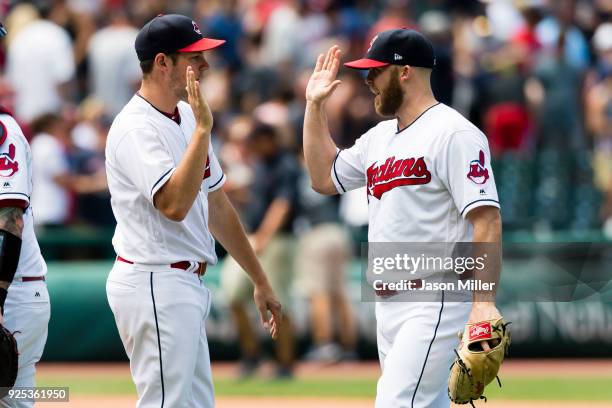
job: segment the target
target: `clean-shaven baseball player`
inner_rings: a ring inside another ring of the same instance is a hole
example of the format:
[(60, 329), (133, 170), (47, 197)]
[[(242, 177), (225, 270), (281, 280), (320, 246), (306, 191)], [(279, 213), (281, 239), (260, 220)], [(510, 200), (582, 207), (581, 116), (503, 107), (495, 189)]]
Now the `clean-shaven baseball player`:
[[(34, 232), (32, 209), (30, 205), (30, 197), (32, 190), (32, 157), (29, 145), (21, 129), (9, 111), (0, 108), (0, 321), (16, 338), (19, 352), (17, 377), (14, 388), (29, 388), (35, 386), (35, 366), (42, 356), (47, 337), (50, 308), (49, 297), (45, 280), (47, 269)], [(11, 407), (22, 408), (35, 406), (32, 400), (12, 398), (7, 396), (0, 400), (0, 408)], [(0, 36), (7, 35), (4, 27), (0, 24)]]
[(147, 23), (137, 35), (135, 46), (143, 73), (141, 88), (116, 117), (109, 132), (106, 149), (106, 167), (112, 207), (117, 223), (113, 244), (118, 256), (107, 282), (107, 296), (130, 363), (131, 372), (139, 397), (137, 407), (214, 407), (214, 400), (209, 353), (205, 329), (205, 320), (210, 310), (211, 296), (201, 279), (208, 264), (217, 263), (213, 235), (240, 264), (253, 280), (255, 301), (263, 322), (275, 339), (280, 316), (280, 306), (260, 266), (234, 210), (220, 188), (226, 180), (211, 146), (212, 114), (199, 88), (199, 78), (208, 67), (203, 51), (217, 47), (225, 41), (204, 38), (197, 24), (188, 17), (170, 14), (157, 16)]
[[(395, 29), (379, 33), (373, 40), (365, 58), (347, 63), (348, 67), (369, 70), (366, 83), (374, 94), (376, 113), (392, 119), (383, 121), (361, 136), (351, 148), (339, 152), (330, 136), (324, 110), (325, 101), (340, 83), (336, 78), (340, 62), (340, 51), (336, 45), (319, 58), (306, 90), (307, 101), (304, 125), (304, 150), (313, 188), (322, 194), (336, 194), (366, 186), (369, 205), (369, 242), (500, 242), (501, 228), (498, 198), (491, 168), (487, 139), (477, 128), (453, 109), (435, 100), (430, 85), (430, 77), (435, 61), (432, 45), (422, 34), (409, 29)], [(447, 382), (459, 331), (463, 329), (467, 320), (474, 322), (501, 317), (489, 293), (474, 293), (474, 302), (446, 302), (443, 291), (436, 302), (394, 302), (392, 295), (376, 302), (377, 340), (382, 373), (377, 386), (376, 408), (448, 408)]]

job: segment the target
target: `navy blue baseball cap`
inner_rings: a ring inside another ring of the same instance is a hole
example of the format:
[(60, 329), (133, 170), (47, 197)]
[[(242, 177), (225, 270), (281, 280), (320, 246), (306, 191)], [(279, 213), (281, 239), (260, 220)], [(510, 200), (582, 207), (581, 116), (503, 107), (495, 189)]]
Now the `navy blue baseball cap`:
[(361, 69), (368, 69), (392, 65), (407, 65), (428, 68), (433, 68), (436, 62), (433, 47), (430, 41), (422, 34), (415, 30), (404, 28), (392, 29), (381, 32), (372, 39), (370, 46), (364, 58), (345, 63), (344, 65), (350, 68)]
[(223, 44), (226, 40), (204, 38), (197, 23), (190, 18), (182, 15), (174, 14), (170, 14), (164, 15), (162, 14), (157, 16), (147, 23), (144, 26), (139, 32), (135, 42), (135, 47), (137, 55), (140, 61), (151, 60), (159, 53), (167, 54), (177, 52), (193, 52), (210, 50)]

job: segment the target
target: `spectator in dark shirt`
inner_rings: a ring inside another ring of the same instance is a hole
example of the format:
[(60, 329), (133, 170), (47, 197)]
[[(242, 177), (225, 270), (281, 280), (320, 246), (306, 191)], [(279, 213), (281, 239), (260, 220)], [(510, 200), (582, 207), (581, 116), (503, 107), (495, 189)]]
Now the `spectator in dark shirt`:
[[(297, 289), (307, 298), (309, 305), (310, 328), (312, 335), (312, 346), (305, 356), (307, 360), (329, 363), (354, 359), (357, 336), (357, 324), (349, 300), (347, 272), (351, 262), (351, 238), (346, 227), (342, 226), (339, 219), (338, 197), (321, 195), (311, 188), (309, 176), (304, 168), (298, 180), (299, 209), (294, 226), (299, 237), (295, 262)], [(335, 343), (335, 330), (340, 344)]]
[[(534, 75), (527, 85), (531, 90), (531, 104), (536, 107), (540, 137), (540, 144), (542, 148), (564, 150), (568, 148), (575, 149), (584, 149), (586, 142), (582, 131), (581, 102), (581, 88), (583, 72), (571, 64), (566, 60), (565, 47), (565, 33), (562, 32), (557, 41), (557, 48), (554, 54), (543, 58), (535, 67)], [(538, 97), (533, 98), (533, 95), (541, 95)]]
[[(250, 201), (246, 204), (242, 213), (244, 224), (250, 235), (251, 243), (276, 293), (285, 305), (290, 305), (289, 290), (291, 286), (293, 274), (292, 267), (293, 251), (295, 243), (291, 234), (297, 196), (296, 181), (299, 175), (299, 166), (295, 157), (280, 148), (276, 129), (267, 125), (257, 125), (249, 136), (249, 147), (254, 157), (253, 172), (253, 180), (250, 186)], [(246, 307), (251, 298), (250, 280), (244, 279), (239, 265), (231, 258), (226, 258), (222, 270), (221, 287), (226, 295), (237, 326), (242, 356), (242, 376), (251, 375), (258, 366), (260, 349)], [(294, 341), (291, 323), (286, 310), (276, 344), (276, 355), (278, 362), (277, 377), (291, 377), (294, 354)]]

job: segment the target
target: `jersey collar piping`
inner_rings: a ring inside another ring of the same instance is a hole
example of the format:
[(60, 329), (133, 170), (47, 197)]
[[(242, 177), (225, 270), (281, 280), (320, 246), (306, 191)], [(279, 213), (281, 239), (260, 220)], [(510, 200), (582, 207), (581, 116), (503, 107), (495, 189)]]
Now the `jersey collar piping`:
[(146, 102), (157, 111), (166, 117), (173, 121), (178, 125), (180, 125), (181, 121), (180, 113), (177, 105), (173, 114), (170, 114), (160, 110), (143, 97), (138, 91), (136, 95)]
[(398, 121), (396, 117), (397, 123), (397, 129), (396, 134), (398, 134), (409, 128), (412, 125), (419, 119), (427, 112), (436, 106), (440, 105), (441, 103), (442, 102), (438, 102), (431, 106), (426, 109), (411, 122), (408, 125), (401, 129), (399, 127), (399, 119)]

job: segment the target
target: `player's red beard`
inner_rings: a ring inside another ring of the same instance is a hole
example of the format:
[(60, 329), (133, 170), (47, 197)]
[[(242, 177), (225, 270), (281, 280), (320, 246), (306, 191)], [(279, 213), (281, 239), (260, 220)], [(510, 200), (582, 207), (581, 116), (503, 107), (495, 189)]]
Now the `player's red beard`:
[(375, 109), (378, 114), (382, 116), (395, 116), (403, 102), (403, 92), (398, 77), (391, 74), (387, 88), (381, 89), (379, 94), (375, 99)]

